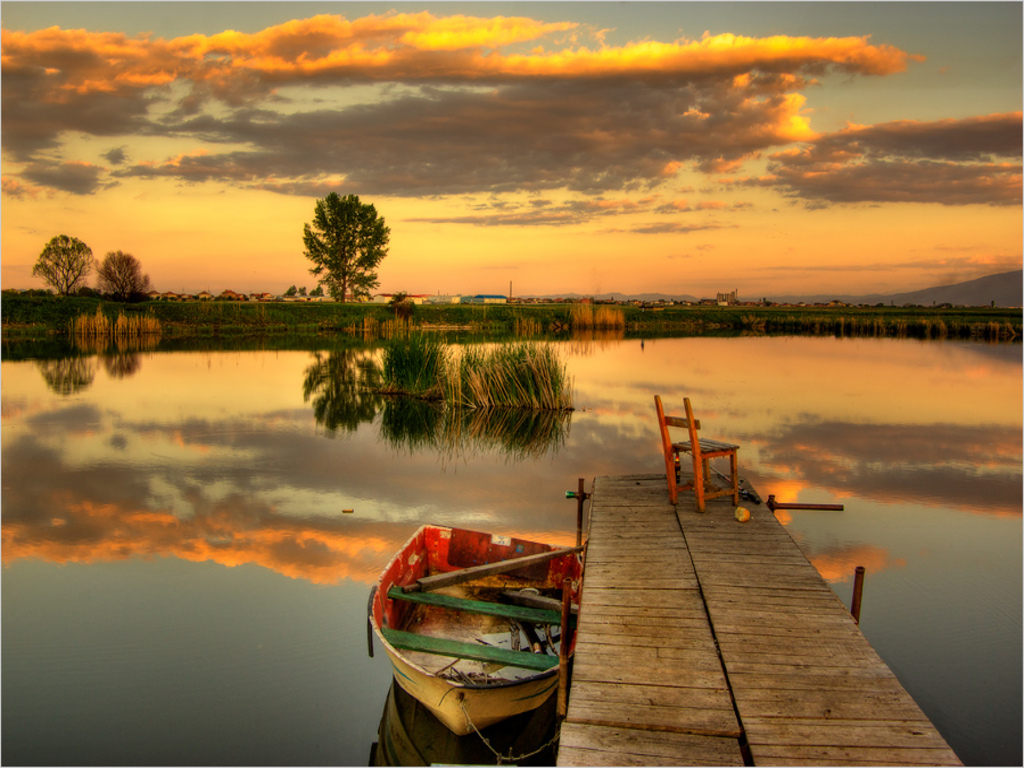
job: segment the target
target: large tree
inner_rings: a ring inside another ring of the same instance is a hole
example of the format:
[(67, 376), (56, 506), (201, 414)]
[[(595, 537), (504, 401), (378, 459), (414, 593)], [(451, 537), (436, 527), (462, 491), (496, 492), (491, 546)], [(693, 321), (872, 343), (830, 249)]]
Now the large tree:
[(386, 255), (390, 231), (372, 204), (363, 204), (355, 194), (342, 197), (332, 192), (326, 198), (317, 201), (313, 222), (304, 226), (305, 255), (315, 264), (310, 270), (335, 300), (344, 301), (349, 298), (368, 296), (370, 289), (379, 285), (376, 269)]
[(79, 239), (65, 235), (58, 235), (51, 239), (44, 248), (32, 270), (32, 274), (41, 278), (61, 295), (67, 295), (83, 284), (93, 268), (94, 262), (91, 249)]
[(98, 281), (100, 290), (118, 300), (125, 301), (142, 296), (150, 290), (150, 281), (149, 276), (142, 273), (141, 263), (133, 256), (119, 250), (115, 252), (108, 252), (98, 270)]

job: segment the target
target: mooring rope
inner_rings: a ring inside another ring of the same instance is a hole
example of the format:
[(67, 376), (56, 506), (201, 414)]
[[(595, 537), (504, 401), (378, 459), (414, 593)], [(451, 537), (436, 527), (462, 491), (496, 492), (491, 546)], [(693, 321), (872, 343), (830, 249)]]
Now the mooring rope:
[(477, 728), (473, 722), (463, 704), (463, 695), (458, 696), (458, 703), (472, 729), (496, 757), (498, 765), (507, 764), (514, 764), (539, 753), (553, 745), (559, 740), (560, 733), (557, 728), (554, 735), (549, 741), (538, 748), (530, 752), (518, 755), (512, 755), (511, 748), (507, 756), (501, 754)]

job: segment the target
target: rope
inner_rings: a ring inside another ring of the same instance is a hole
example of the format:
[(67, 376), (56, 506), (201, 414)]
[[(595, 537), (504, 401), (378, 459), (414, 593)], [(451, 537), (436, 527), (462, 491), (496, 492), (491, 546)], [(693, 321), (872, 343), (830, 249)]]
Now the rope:
[(541, 752), (555, 744), (559, 740), (560, 733), (557, 729), (554, 735), (549, 741), (538, 748), (530, 752), (518, 755), (512, 755), (511, 747), (507, 756), (501, 754), (477, 728), (473, 722), (463, 704), (463, 697), (461, 693), (458, 698), (458, 703), (472, 729), (488, 748), (496, 757), (497, 765), (510, 764), (514, 764), (533, 756)]

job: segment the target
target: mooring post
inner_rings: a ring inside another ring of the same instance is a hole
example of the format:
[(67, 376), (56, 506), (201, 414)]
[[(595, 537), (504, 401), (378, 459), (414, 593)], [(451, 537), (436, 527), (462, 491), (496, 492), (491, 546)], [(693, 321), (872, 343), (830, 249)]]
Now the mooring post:
[(584, 478), (578, 478), (578, 489), (576, 492), (570, 491), (565, 492), (566, 498), (577, 500), (577, 526), (576, 547), (581, 546), (582, 542), (583, 514), (583, 505), (585, 500), (591, 496), (585, 492)]
[(855, 574), (852, 599), (851, 602), (851, 613), (857, 624), (859, 624), (865, 570), (865, 566), (857, 566), (855, 570)]
[(573, 586), (569, 578), (562, 581), (562, 606), (559, 657), (559, 680), (557, 696), (557, 705), (556, 714), (558, 718), (565, 719), (567, 712), (568, 676), (568, 661), (570, 642), (570, 628), (569, 621)]

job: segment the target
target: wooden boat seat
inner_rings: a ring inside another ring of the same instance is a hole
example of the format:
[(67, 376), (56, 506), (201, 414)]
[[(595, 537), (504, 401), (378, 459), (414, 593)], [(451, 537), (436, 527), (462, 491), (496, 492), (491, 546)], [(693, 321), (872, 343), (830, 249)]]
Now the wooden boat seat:
[(416, 634), (382, 627), (381, 632), (388, 643), (399, 649), (494, 663), (538, 671), (545, 671), (559, 665), (559, 657), (525, 651), (519, 651), (448, 639)]
[[(556, 610), (474, 600), (429, 592), (404, 592), (400, 587), (394, 586), (387, 592), (389, 598), (465, 611), (473, 613), (495, 616), (538, 624), (561, 625), (561, 612)], [(574, 622), (575, 618), (573, 615), (569, 620)]]
[[(654, 396), (665, 461), (670, 500), (673, 505), (677, 504), (679, 490), (694, 490), (698, 512), (705, 512), (705, 500), (727, 495), (732, 496), (734, 506), (739, 506), (739, 493), (737, 463), (737, 453), (739, 446), (723, 442), (700, 438), (697, 433), (701, 427), (700, 423), (694, 416), (689, 398), (684, 398), (685, 418), (665, 415), (660, 396)], [(723, 488), (712, 483), (710, 477), (710, 460), (717, 457), (728, 457), (730, 461), (730, 486)], [(685, 485), (679, 485), (677, 461), (684, 452), (692, 455), (693, 479)], [(670, 427), (687, 429), (689, 438), (688, 442), (672, 442), (669, 431)]]

